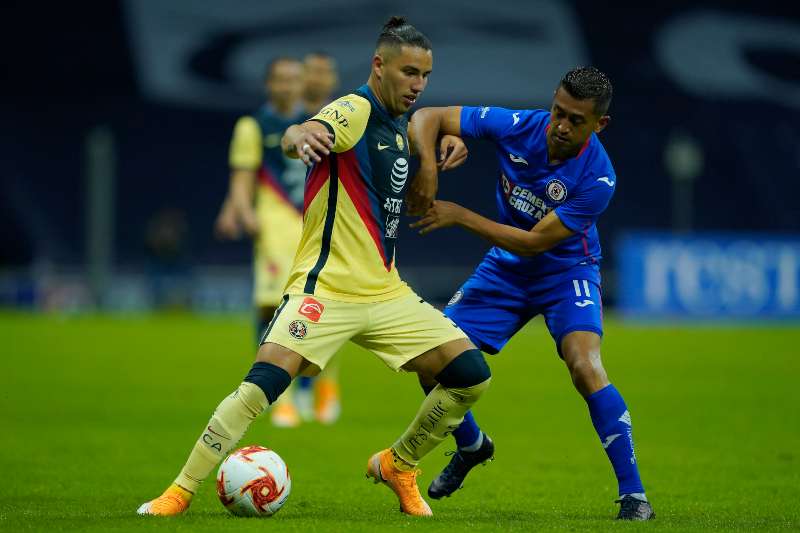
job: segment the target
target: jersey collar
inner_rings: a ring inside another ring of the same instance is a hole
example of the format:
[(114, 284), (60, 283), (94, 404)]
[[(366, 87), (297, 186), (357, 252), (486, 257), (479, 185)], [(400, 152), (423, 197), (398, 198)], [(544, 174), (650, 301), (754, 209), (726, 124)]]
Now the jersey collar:
[[(593, 132), (587, 139), (577, 155), (574, 158), (576, 160), (580, 158), (588, 147), (592, 139), (596, 135)], [(546, 139), (547, 132), (549, 131), (551, 125), (552, 124), (548, 123), (545, 128), (545, 146), (547, 146)], [(574, 159), (570, 158), (555, 166), (559, 166), (566, 163), (571, 159)], [(549, 165), (549, 151), (547, 157)]]

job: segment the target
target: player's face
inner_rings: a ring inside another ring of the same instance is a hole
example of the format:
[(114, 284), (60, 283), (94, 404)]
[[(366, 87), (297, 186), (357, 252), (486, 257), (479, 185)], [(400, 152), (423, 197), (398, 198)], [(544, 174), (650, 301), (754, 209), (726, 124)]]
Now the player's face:
[(417, 100), (427, 86), (428, 77), (432, 70), (432, 52), (419, 47), (402, 45), (398, 54), (388, 54), (388, 60), (382, 61), (376, 66), (380, 84), (383, 103), (391, 114), (397, 116), (406, 113)]
[(593, 132), (599, 133), (605, 126), (610, 118), (606, 115), (598, 116), (595, 111), (595, 101), (591, 99), (580, 100), (573, 97), (560, 86), (555, 93), (551, 108), (550, 125), (547, 136), (548, 151), (552, 159), (563, 159), (575, 156)]
[(298, 61), (279, 61), (273, 65), (271, 72), (266, 82), (266, 89), (270, 100), (276, 107), (285, 109), (293, 106), (299, 98), (303, 87), (303, 65)]
[(303, 93), (305, 98), (313, 101), (324, 100), (328, 100), (338, 83), (338, 76), (333, 61), (327, 57), (314, 55), (308, 55), (304, 61), (304, 88)]

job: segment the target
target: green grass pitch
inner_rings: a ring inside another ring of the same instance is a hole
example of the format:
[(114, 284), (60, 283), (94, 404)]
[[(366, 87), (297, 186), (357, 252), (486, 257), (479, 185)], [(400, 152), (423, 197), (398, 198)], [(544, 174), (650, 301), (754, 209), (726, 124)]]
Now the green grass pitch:
[[(604, 355), (605, 367), (631, 408), (640, 469), (658, 518), (649, 524), (614, 523), (616, 488), (612, 472), (590, 422), (583, 400), (575, 393), (541, 321), (535, 321), (511, 342), (501, 355), (489, 359), (494, 375), (493, 385), (476, 408), (476, 416), (498, 445), (495, 462), (475, 470), (463, 489), (447, 500), (432, 501), (433, 519), (414, 519), (400, 514), (390, 491), (363, 478), (368, 455), (392, 443), (411, 419), (422, 398), (413, 375), (392, 373), (368, 353), (349, 345), (342, 354), (343, 417), (333, 428), (310, 424), (294, 430), (272, 428), (265, 416), (256, 421), (239, 445), (258, 443), (277, 450), (287, 462), (293, 477), (293, 491), (285, 507), (271, 519), (243, 519), (230, 516), (216, 499), (213, 482), (205, 484), (187, 515), (169, 519), (135, 516), (137, 505), (157, 495), (173, 479), (215, 405), (237, 385), (252, 363), (251, 330), (247, 317), (206, 318), (187, 315), (115, 318), (90, 316), (69, 318), (0, 313), (0, 473), (0, 530), (179, 531), (424, 531), (661, 530), (797, 530), (800, 526), (800, 331), (796, 326), (656, 327), (607, 321)], [(447, 441), (422, 463), (422, 490), (448, 459), (442, 454), (454, 446)]]

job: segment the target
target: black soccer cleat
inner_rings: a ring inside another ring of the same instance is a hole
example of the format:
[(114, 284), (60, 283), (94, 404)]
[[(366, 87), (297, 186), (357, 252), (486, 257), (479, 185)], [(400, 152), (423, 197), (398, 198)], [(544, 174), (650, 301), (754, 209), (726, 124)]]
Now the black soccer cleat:
[(445, 496), (449, 497), (452, 493), (461, 488), (465, 478), (471, 469), (479, 464), (483, 464), (494, 459), (494, 452), (495, 448), (492, 440), (484, 433), (484, 439), (480, 448), (473, 452), (458, 450), (454, 452), (446, 452), (453, 457), (443, 470), (431, 483), (428, 489), (428, 496), (434, 499), (439, 499)]
[(649, 502), (643, 501), (629, 495), (625, 495), (614, 503), (620, 503), (620, 509), (616, 519), (619, 520), (644, 521), (656, 518), (652, 507)]

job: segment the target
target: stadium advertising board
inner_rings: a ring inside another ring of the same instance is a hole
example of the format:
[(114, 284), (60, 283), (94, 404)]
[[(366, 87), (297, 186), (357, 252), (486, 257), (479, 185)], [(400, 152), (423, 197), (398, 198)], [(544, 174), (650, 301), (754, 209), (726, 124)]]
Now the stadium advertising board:
[(668, 234), (632, 233), (624, 236), (618, 245), (619, 287), (618, 295), (621, 312), (628, 317), (653, 318), (800, 318), (800, 237), (742, 234), (703, 234), (676, 236)]

